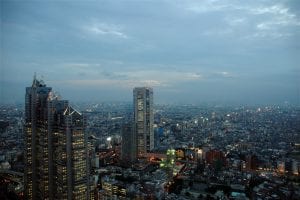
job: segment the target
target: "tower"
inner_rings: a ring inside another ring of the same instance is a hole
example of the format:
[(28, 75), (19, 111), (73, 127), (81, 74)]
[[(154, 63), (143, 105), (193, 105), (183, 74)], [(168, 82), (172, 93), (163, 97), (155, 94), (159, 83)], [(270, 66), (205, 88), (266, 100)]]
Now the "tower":
[(38, 80), (34, 77), (32, 86), (26, 88), (25, 103), (25, 156), (25, 199), (89, 199), (89, 171), (87, 157), (87, 148), (85, 130), (85, 118), (79, 112), (72, 108), (66, 100), (61, 100), (53, 93), (51, 88), (46, 86), (42, 81)]
[[(68, 101), (64, 100), (59, 100), (51, 97), (51, 94), (48, 99), (48, 132), (49, 144), (48, 142), (49, 150), (49, 159), (51, 159), (49, 163), (49, 185), (50, 195), (51, 193), (50, 199), (54, 199), (57, 195), (58, 186), (57, 184), (60, 176), (58, 176), (63, 174), (59, 173), (58, 172), (60, 162), (56, 162), (60, 159), (60, 156), (67, 156), (62, 152), (58, 152), (59, 149), (64, 148), (63, 144), (62, 146), (63, 141), (61, 137), (60, 139), (61, 133), (60, 135), (63, 126), (64, 118), (63, 112), (68, 106)], [(56, 176), (58, 178), (53, 178)], [(63, 163), (62, 160), (61, 163)]]
[(132, 123), (127, 123), (129, 124), (124, 124), (122, 127), (121, 134), (122, 132), (122, 145), (121, 158), (123, 163), (127, 165), (129, 164), (129, 165), (133, 163), (135, 160), (137, 156), (136, 153), (136, 141), (135, 132), (133, 128)]
[(89, 199), (89, 173), (87, 155), (87, 146), (85, 133), (85, 118), (76, 110), (69, 105), (62, 110), (60, 110), (54, 117), (59, 120), (55, 122), (55, 146), (54, 157), (55, 173), (57, 177), (54, 183), (55, 187), (55, 199), (66, 199), (70, 200), (77, 199)]
[(48, 130), (47, 123), (48, 119), (47, 108), (47, 99), (52, 89), (51, 87), (47, 87), (42, 81), (37, 80), (35, 76), (31, 87), (26, 87), (25, 104), (25, 122), (24, 126), (25, 136), (25, 149), (24, 153), (25, 167), (24, 175), (25, 181), (25, 199), (44, 199), (49, 198), (49, 172), (48, 170), (49, 158), (48, 151), (49, 153), (48, 140)]
[(134, 102), (134, 126), (136, 138), (136, 143), (137, 155), (140, 156), (145, 153), (150, 152), (154, 147), (154, 140), (153, 123), (154, 119), (153, 112), (153, 89), (148, 87), (136, 87), (138, 88), (134, 88), (133, 92)]

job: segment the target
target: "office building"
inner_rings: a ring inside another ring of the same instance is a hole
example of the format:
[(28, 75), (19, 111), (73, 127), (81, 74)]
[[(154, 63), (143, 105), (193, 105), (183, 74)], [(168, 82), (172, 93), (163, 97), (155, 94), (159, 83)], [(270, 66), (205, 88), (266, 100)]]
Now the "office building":
[(25, 103), (25, 124), (24, 128), (25, 132), (25, 152), (24, 150), (25, 166), (24, 176), (25, 180), (25, 199), (45, 199), (49, 198), (49, 170), (48, 166), (49, 162), (48, 149), (48, 128), (47, 124), (48, 118), (47, 107), (48, 97), (52, 89), (51, 87), (47, 87), (42, 81), (38, 81), (35, 77), (32, 86), (26, 88)]
[(122, 134), (122, 145), (121, 158), (122, 162), (126, 165), (130, 165), (131, 164), (135, 161), (137, 156), (136, 151), (136, 141), (135, 132), (133, 128), (132, 123), (128, 123), (123, 125), (121, 130)]
[(87, 148), (85, 132), (85, 118), (77, 111), (69, 105), (68, 101), (64, 100), (60, 100), (58, 96), (54, 95), (50, 87), (48, 87), (41, 81), (35, 78), (31, 87), (26, 87), (25, 120), (25, 136), (26, 140), (25, 163), (25, 199), (90, 199), (89, 169), (87, 159)]
[(145, 153), (152, 151), (154, 147), (154, 140), (153, 123), (154, 119), (153, 112), (153, 89), (148, 87), (136, 87), (138, 88), (134, 88), (133, 92), (134, 102), (134, 122), (136, 138), (136, 142), (137, 156), (141, 156)]

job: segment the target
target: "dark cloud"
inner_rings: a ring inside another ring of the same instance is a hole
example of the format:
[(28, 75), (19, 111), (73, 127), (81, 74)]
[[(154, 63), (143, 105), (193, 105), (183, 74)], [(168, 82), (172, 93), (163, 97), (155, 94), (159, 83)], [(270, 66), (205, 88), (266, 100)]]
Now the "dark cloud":
[[(23, 101), (23, 90), (31, 81), (34, 72), (44, 75), (46, 80), (64, 93), (70, 98), (91, 95), (93, 99), (102, 99), (105, 90), (105, 100), (131, 100), (131, 87), (141, 85), (153, 85), (157, 91), (156, 100), (179, 99), (198, 102), (220, 99), (255, 103), (287, 100), (299, 104), (299, 87), (295, 78), (299, 68), (300, 6), (298, 0), (258, 1), (171, 1), (167, 0), (162, 2), (148, 1), (61, 1), (1, 1), (1, 81), (7, 82), (1, 86), (1, 95), (8, 101), (14, 97)], [(89, 89), (92, 85), (100, 90), (94, 93)], [(258, 98), (244, 98), (248, 92)], [(63, 81), (70, 84), (59, 84)], [(17, 95), (10, 91), (18, 91)], [(77, 83), (76, 87), (70, 83)], [(19, 86), (21, 90), (14, 90)], [(116, 95), (120, 93), (129, 95)]]

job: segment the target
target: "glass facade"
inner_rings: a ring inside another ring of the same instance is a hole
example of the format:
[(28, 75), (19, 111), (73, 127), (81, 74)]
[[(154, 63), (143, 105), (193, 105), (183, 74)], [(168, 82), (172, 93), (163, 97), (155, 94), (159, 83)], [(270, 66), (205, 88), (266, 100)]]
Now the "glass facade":
[(154, 119), (153, 114), (153, 90), (152, 88), (144, 87), (137, 87), (139, 88), (134, 88), (133, 92), (134, 102), (134, 119), (136, 138), (136, 143), (137, 152), (138, 156), (151, 151), (154, 147), (154, 140), (153, 123)]
[(68, 101), (64, 100), (60, 100), (51, 92), (51, 88), (46, 86), (42, 81), (38, 81), (35, 77), (32, 86), (26, 88), (25, 103), (25, 123), (24, 130), (26, 146), (25, 147), (25, 199), (90, 199), (90, 195), (89, 172), (87, 161), (87, 148), (85, 134), (85, 118), (77, 111), (68, 105)]
[(49, 198), (49, 188), (48, 153), (48, 149), (47, 114), (47, 98), (51, 91), (51, 88), (46, 86), (43, 82), (38, 80), (34, 79), (32, 86), (26, 88), (25, 101), (25, 122), (24, 126), (25, 142), (25, 152), (24, 156), (25, 164), (25, 172), (24, 176), (25, 180), (25, 199), (45, 199)]

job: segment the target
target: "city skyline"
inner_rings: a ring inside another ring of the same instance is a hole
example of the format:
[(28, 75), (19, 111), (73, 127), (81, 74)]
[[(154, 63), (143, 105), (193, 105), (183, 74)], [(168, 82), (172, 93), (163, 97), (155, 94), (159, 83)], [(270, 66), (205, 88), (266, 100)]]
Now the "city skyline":
[(156, 103), (204, 103), (208, 102), (238, 104), (280, 104), (288, 102), (294, 105), (300, 105), (299, 58), (300, 49), (298, 44), (300, 33), (299, 2), (290, 0), (276, 1), (235, 2), (229, 1), (163, 1), (159, 3), (151, 2), (122, 1), (118, 2), (94, 1), (85, 2), (81, 1), (73, 2), (1, 1), (1, 63), (0, 89), (1, 103), (22, 102), (24, 97), (23, 88), (31, 82), (32, 75), (36, 72), (44, 77), (43, 79), (71, 101), (132, 101), (131, 88), (142, 86), (153, 87), (156, 92)]
[(63, 100), (44, 81), (34, 77), (32, 85), (26, 88), (25, 104), (0, 105), (0, 130), (2, 137), (0, 156), (0, 199), (221, 199), (299, 199), (300, 195), (299, 179), (300, 167), (299, 119), (300, 110), (292, 106), (236, 107), (166, 104), (153, 106), (153, 89), (149, 87), (134, 87), (133, 92), (133, 105), (125, 103), (113, 103), (107, 104), (83, 103), (79, 112), (70, 105), (68, 100)]

